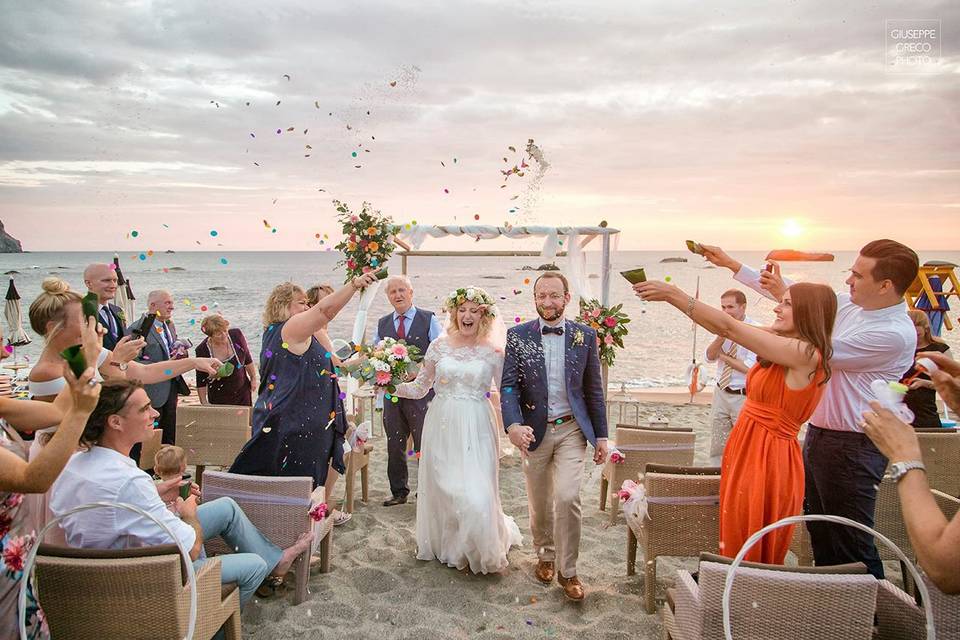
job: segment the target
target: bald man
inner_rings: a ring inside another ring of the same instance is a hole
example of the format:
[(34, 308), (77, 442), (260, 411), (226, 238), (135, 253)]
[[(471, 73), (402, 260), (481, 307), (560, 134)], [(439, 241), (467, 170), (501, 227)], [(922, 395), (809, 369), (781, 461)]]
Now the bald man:
[[(156, 315), (156, 319), (151, 330), (145, 336), (145, 345), (137, 360), (148, 364), (170, 360), (173, 343), (178, 339), (172, 320), (174, 302), (171, 293), (165, 290), (155, 290), (148, 293), (148, 311), (129, 326), (128, 333), (140, 329), (147, 315)], [(163, 429), (162, 444), (175, 444), (176, 432), (176, 414), (179, 390), (188, 388), (181, 375), (173, 379), (153, 384), (143, 385), (151, 401), (151, 406), (158, 411), (157, 427)], [(139, 460), (139, 444), (131, 451), (131, 456)]]
[(118, 285), (118, 279), (113, 265), (102, 263), (94, 263), (87, 266), (83, 274), (85, 286), (90, 293), (97, 295), (99, 306), (97, 318), (99, 324), (103, 326), (106, 332), (103, 339), (103, 346), (109, 350), (113, 350), (120, 338), (124, 335), (126, 328), (126, 320), (123, 310), (112, 302), (115, 298)]

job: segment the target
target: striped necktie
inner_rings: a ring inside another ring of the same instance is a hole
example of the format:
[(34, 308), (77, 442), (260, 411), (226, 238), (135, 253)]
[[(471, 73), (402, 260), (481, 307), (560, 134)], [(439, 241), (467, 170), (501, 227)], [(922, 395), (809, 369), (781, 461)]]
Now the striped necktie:
[[(731, 383), (732, 377), (735, 371), (729, 364), (724, 363), (724, 368), (722, 371), (717, 383), (721, 389), (727, 389)], [(731, 342), (731, 347), (729, 351), (723, 351), (723, 353), (729, 357), (736, 357), (738, 345)]]

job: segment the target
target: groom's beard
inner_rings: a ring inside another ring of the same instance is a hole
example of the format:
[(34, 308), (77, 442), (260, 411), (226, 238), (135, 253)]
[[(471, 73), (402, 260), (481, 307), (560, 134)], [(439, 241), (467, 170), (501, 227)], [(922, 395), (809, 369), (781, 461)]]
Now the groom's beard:
[(563, 317), (565, 309), (565, 307), (561, 307), (558, 309), (546, 309), (540, 306), (536, 307), (539, 316), (546, 322), (553, 322)]

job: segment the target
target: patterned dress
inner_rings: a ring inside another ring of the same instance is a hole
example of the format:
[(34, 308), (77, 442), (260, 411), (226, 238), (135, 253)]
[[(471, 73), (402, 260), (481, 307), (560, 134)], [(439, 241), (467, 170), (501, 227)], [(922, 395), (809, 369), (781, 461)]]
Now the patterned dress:
[[(31, 502), (21, 493), (0, 492), (0, 626), (0, 638), (18, 638), (18, 597), (25, 559), (38, 533), (36, 519), (30, 508)], [(45, 622), (32, 593), (28, 591), (26, 618), (27, 637), (32, 640), (50, 638)], [(0, 446), (26, 461), (29, 447), (10, 426), (0, 419)]]

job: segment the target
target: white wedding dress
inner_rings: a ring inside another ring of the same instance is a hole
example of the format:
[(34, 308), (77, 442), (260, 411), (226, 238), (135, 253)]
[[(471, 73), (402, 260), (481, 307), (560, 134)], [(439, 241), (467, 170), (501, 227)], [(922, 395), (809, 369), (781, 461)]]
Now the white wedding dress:
[(451, 567), (462, 569), (468, 566), (473, 573), (491, 573), (503, 570), (508, 566), (507, 554), (510, 548), (521, 544), (521, 534), (513, 518), (504, 515), (501, 506), (498, 478), (499, 429), (489, 399), (491, 383), (499, 384), (504, 355), (489, 346), (453, 347), (444, 335), (430, 344), (416, 380), (397, 386), (397, 396), (408, 398), (423, 398), (432, 386), (436, 393), (424, 419), (418, 477), (416, 530), (417, 558), (423, 560), (437, 559)]

